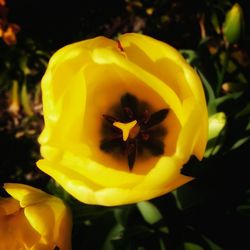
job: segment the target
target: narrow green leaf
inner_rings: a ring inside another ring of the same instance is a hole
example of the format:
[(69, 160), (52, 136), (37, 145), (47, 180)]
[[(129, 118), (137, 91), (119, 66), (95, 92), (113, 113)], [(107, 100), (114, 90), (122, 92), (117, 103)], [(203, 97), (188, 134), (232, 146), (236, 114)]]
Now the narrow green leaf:
[(113, 212), (114, 210), (114, 216), (117, 222), (118, 223), (124, 226), (127, 224), (128, 217), (131, 211), (132, 207), (131, 205), (126, 205), (128, 206), (123, 206), (115, 208), (114, 208)]
[(117, 240), (117, 239), (121, 238), (123, 230), (124, 230), (124, 227), (120, 224), (116, 224), (110, 231), (107, 236), (103, 246), (102, 250), (115, 250), (114, 245), (112, 243), (113, 240)]
[(191, 64), (198, 59), (198, 57), (197, 53), (193, 50), (180, 50), (180, 52), (189, 64)]
[(184, 249), (187, 250), (204, 250), (203, 247), (200, 246), (200, 245), (193, 243), (189, 242), (185, 242), (184, 245)]
[(23, 85), (21, 91), (21, 101), (24, 111), (27, 115), (32, 116), (33, 114), (32, 107), (31, 109), (31, 104), (27, 89), (26, 83), (23, 83)]
[(223, 250), (223, 248), (222, 248), (218, 245), (214, 243), (211, 239), (208, 238), (203, 235), (202, 236), (209, 246), (211, 250)]
[(197, 69), (196, 68), (197, 73), (198, 73), (205, 88), (207, 95), (208, 111), (209, 114), (211, 115), (215, 113), (216, 113), (216, 104), (214, 102), (215, 98), (215, 94), (214, 91), (211, 86), (209, 82), (202, 72)]

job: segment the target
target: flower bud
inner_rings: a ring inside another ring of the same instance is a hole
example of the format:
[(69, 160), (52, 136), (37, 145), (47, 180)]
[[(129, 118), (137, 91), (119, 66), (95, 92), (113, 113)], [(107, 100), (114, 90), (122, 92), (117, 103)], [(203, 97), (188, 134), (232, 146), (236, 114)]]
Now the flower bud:
[(12, 183), (6, 183), (3, 188), (12, 196), (8, 198), (0, 198), (0, 249), (16, 250), (17, 249), (29, 249), (33, 250), (50, 249), (71, 250), (71, 229), (72, 227), (71, 214), (69, 210), (61, 200), (40, 190), (27, 185)]
[(209, 117), (209, 124), (208, 137), (208, 141), (205, 154), (205, 155), (203, 156), (208, 157), (217, 153), (221, 146), (218, 140), (218, 138), (224, 127), (226, 123), (226, 117), (225, 113), (221, 112), (219, 112)]
[(215, 114), (210, 117), (209, 118), (209, 125), (208, 138), (209, 140), (214, 138), (218, 136), (224, 127), (226, 123), (226, 118), (225, 113), (221, 112)]
[(223, 30), (224, 36), (228, 43), (230, 44), (237, 43), (240, 39), (243, 33), (244, 29), (244, 21), (243, 14), (241, 6), (237, 3), (233, 5), (233, 6), (228, 12), (226, 16), (226, 19), (223, 26)]

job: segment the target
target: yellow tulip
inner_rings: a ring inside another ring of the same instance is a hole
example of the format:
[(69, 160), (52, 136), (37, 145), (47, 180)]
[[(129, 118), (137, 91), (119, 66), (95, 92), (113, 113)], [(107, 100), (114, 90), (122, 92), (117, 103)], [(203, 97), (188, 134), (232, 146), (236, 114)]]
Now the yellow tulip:
[(53, 249), (67, 250), (71, 250), (71, 232), (72, 224), (70, 211), (60, 199), (50, 195), (38, 189), (22, 184), (6, 183), (3, 188), (12, 196), (9, 198), (0, 198), (0, 250), (15, 250), (19, 249), (26, 250), (55, 250)]
[(37, 164), (40, 169), (50, 175), (72, 195), (83, 203), (104, 205), (109, 206), (132, 203), (153, 198), (167, 193), (192, 179), (179, 173), (182, 167), (193, 154), (201, 160), (203, 156), (207, 141), (208, 119), (206, 103), (201, 82), (197, 74), (187, 63), (178, 51), (167, 44), (141, 34), (128, 33), (120, 36), (118, 42), (104, 37), (99, 37), (75, 43), (64, 47), (54, 54), (50, 61), (46, 72), (42, 80), (42, 87), (45, 127), (39, 139), (43, 159), (39, 160)]

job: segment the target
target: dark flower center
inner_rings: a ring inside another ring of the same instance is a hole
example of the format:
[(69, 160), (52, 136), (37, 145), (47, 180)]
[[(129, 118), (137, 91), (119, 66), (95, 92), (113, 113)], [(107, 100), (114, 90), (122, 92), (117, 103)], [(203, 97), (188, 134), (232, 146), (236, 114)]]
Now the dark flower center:
[(145, 149), (149, 151), (153, 156), (158, 156), (164, 154), (164, 146), (163, 139), (166, 133), (165, 129), (160, 124), (167, 116), (169, 109), (162, 109), (156, 112), (150, 112), (149, 106), (144, 102), (139, 102), (137, 98), (133, 95), (127, 93), (121, 97), (120, 102), (115, 108), (112, 115), (106, 114), (103, 115), (104, 120), (102, 129), (103, 135), (100, 145), (100, 149), (107, 153), (120, 154), (124, 155), (127, 159), (129, 169), (132, 170), (134, 166), (136, 158), (141, 155), (142, 155)]

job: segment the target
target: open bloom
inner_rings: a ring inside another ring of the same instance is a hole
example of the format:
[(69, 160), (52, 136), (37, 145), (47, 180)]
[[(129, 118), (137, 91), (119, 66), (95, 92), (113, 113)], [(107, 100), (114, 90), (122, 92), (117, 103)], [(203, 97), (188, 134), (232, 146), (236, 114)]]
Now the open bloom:
[(111, 40), (104, 37), (99, 37), (83, 41), (66, 46), (54, 54), (49, 63), (48, 68), (42, 80), (42, 87), (45, 127), (39, 139), (43, 159), (37, 162), (39, 168), (51, 176), (78, 200), (88, 204), (115, 205), (131, 203), (152, 198), (164, 194), (192, 179), (179, 173), (180, 169), (189, 159), (191, 155), (195, 155), (198, 159), (202, 159), (207, 141), (207, 112), (204, 94), (201, 82), (195, 71), (188, 65), (178, 51), (166, 44), (144, 35), (131, 33), (120, 36), (118, 41)]
[(71, 218), (71, 213), (61, 200), (38, 189), (26, 185), (20, 184), (8, 183), (4, 185), (5, 190), (13, 197), (0, 199), (0, 250), (15, 250), (19, 249), (42, 250), (55, 250), (53, 249), (67, 250), (71, 250), (71, 229), (72, 225)]

